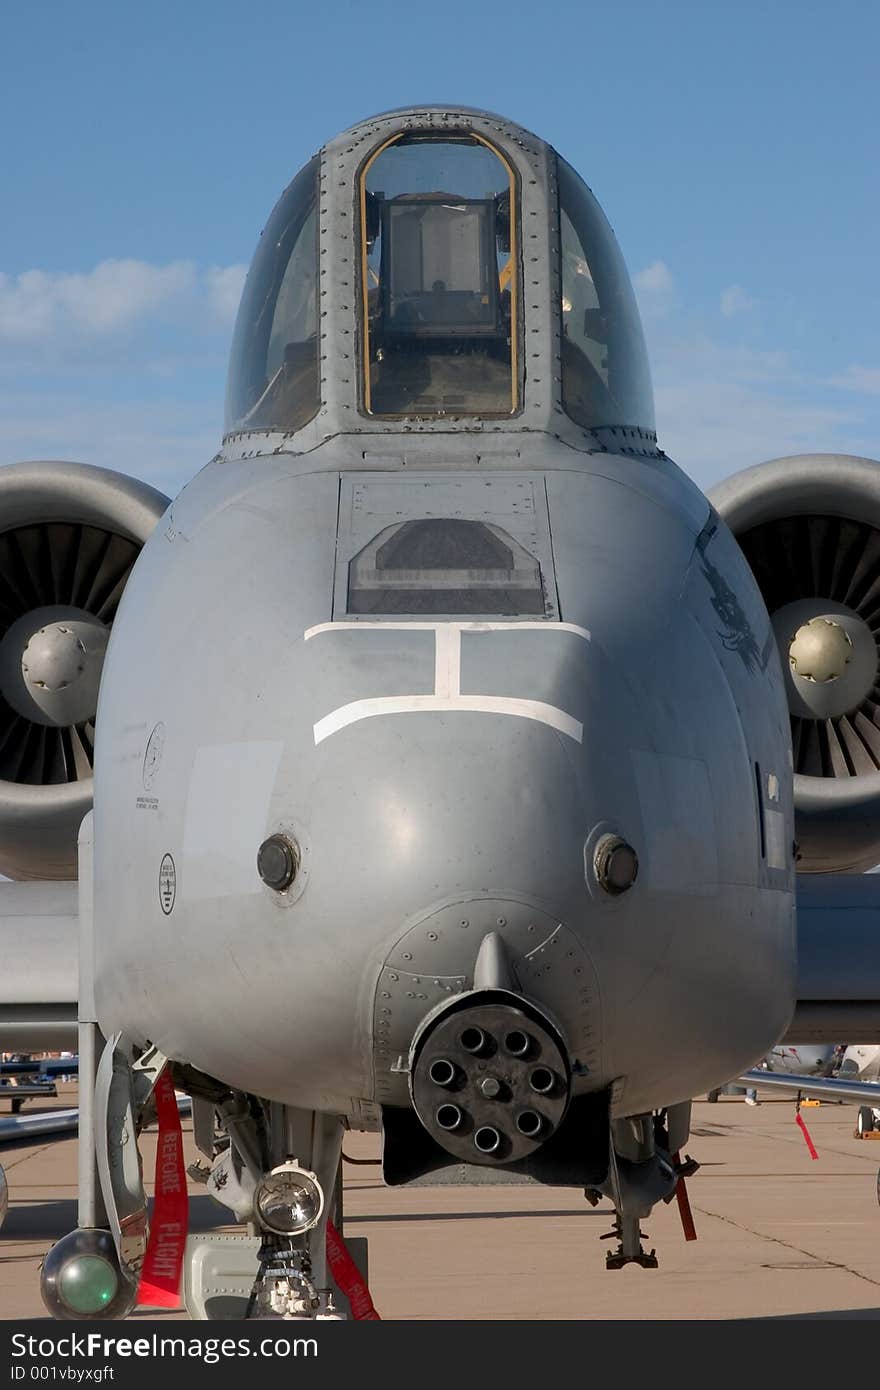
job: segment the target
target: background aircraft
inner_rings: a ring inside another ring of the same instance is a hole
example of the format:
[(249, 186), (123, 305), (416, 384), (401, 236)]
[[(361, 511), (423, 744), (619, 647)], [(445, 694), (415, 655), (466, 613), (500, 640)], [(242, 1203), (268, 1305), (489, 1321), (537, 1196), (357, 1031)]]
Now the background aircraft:
[(856, 1075), (865, 1080), (880, 1081), (880, 1045), (852, 1044), (846, 1048), (840, 1068), (841, 1075)]
[[(56, 1246), (44, 1266), (43, 1294), (56, 1316), (123, 1316), (156, 1249), (179, 1279), (179, 1235), (155, 1219), (151, 1245), (135, 1137), (176, 1086), (190, 1094), (210, 1191), (256, 1232), (243, 1237), (254, 1316), (326, 1316), (328, 1220), (341, 1229), (340, 1150), (345, 1127), (382, 1130), (386, 1182), (511, 1181), (572, 1185), (613, 1200), (618, 1241), (608, 1267), (657, 1262), (642, 1246), (641, 1223), (686, 1174), (690, 1099), (740, 1074), (778, 1043), (880, 1037), (880, 956), (872, 926), (877, 882), (858, 873), (880, 858), (880, 690), (880, 465), (860, 457), (812, 456), (775, 460), (730, 479), (706, 498), (657, 446), (647, 358), (629, 278), (604, 214), (577, 174), (544, 142), (503, 118), (471, 109), (424, 107), (378, 115), (329, 142), (281, 195), (253, 259), (233, 339), (224, 448), (173, 502), (133, 480), (67, 463), (25, 464), (0, 471), (0, 541), (3, 870), (21, 881), (5, 890), (3, 1011), (8, 1047), (78, 1036), (82, 1106), (79, 1230)], [(192, 1266), (193, 1305), (204, 1309), (207, 1261)]]

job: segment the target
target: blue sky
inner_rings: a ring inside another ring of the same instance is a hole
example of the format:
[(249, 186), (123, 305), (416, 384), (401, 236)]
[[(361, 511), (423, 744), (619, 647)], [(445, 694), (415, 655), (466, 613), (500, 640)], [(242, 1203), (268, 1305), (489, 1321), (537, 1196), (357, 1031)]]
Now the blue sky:
[(832, 450), (880, 456), (880, 288), (877, 229), (880, 211), (880, 120), (876, 92), (880, 9), (859, 0), (721, 4), (559, 0), (555, 4), (409, 3), (153, 0), (149, 6), (44, 0), (38, 5), (4, 7), (0, 120), (4, 199), (0, 230), (0, 463), (34, 457), (69, 457), (138, 474), (172, 494), (213, 454), (220, 439), (227, 350), (244, 270), (275, 198), (296, 170), (324, 140), (365, 115), (412, 102), (466, 103), (502, 112), (551, 141), (583, 173), (615, 227), (639, 294), (651, 354), (661, 443), (702, 486), (763, 458), (800, 451)]

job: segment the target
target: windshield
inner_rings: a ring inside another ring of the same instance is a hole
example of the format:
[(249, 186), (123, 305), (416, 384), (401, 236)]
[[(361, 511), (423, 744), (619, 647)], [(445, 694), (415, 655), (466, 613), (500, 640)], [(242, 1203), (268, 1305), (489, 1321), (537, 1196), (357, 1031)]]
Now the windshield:
[(226, 432), (267, 429), (296, 431), (316, 415), (320, 402), (317, 308), (318, 255), (317, 244), (317, 195), (318, 159), (314, 159), (298, 174), (276, 205), (258, 246), (247, 277), (233, 337), (227, 393)]
[(649, 432), (654, 430), (653, 394), (641, 322), (627, 269), (612, 230), (593, 195), (572, 168), (559, 157), (558, 172), (562, 266), (562, 308), (563, 330), (562, 374), (563, 406), (570, 418), (587, 429), (615, 426), (637, 427)]
[(362, 226), (363, 401), (367, 413), (380, 416), (509, 415), (518, 408), (516, 325), (518, 318), (513, 174), (496, 152), (475, 136), (408, 136), (387, 144), (364, 166), (360, 186)]

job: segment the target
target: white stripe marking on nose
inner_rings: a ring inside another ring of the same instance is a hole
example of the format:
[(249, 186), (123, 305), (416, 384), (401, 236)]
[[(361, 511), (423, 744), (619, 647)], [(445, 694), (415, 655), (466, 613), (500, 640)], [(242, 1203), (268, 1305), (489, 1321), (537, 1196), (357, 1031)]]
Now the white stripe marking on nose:
[(434, 711), (483, 713), (524, 718), (550, 726), (578, 743), (582, 743), (583, 725), (563, 711), (546, 703), (518, 698), (472, 695), (445, 697), (433, 695), (411, 695), (396, 697), (379, 697), (353, 702), (337, 709), (314, 725), (314, 740), (316, 745), (347, 726), (368, 718), (383, 715)]
[(502, 714), (543, 723), (582, 744), (583, 724), (558, 708), (543, 702), (511, 697), (461, 694), (461, 634), (522, 630), (571, 633), (589, 642), (591, 633), (575, 624), (547, 622), (495, 623), (341, 621), (316, 625), (304, 632), (304, 641), (328, 632), (360, 629), (433, 631), (435, 635), (435, 689), (433, 694), (379, 697), (358, 700), (338, 708), (313, 725), (315, 745), (351, 724), (379, 715), (435, 711), (452, 711)]

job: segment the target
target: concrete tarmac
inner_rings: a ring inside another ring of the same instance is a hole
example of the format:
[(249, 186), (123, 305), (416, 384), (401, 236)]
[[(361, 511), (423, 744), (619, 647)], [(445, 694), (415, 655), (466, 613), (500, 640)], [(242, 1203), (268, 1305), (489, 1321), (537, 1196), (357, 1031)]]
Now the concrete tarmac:
[[(345, 1228), (348, 1235), (369, 1237), (370, 1287), (379, 1313), (386, 1319), (733, 1319), (753, 1317), (880, 1318), (880, 1209), (877, 1186), (880, 1142), (854, 1139), (855, 1107), (826, 1104), (802, 1110), (820, 1157), (813, 1162), (795, 1120), (794, 1103), (766, 1095), (756, 1109), (733, 1097), (695, 1104), (693, 1134), (686, 1149), (703, 1166), (687, 1184), (699, 1239), (685, 1243), (675, 1202), (658, 1208), (644, 1226), (647, 1248), (656, 1247), (660, 1269), (604, 1270), (605, 1252), (614, 1242), (599, 1239), (611, 1226), (610, 1204), (590, 1209), (578, 1190), (530, 1187), (385, 1188), (377, 1167), (345, 1165)], [(10, 1192), (9, 1216), (0, 1236), (0, 1318), (21, 1319), (46, 1316), (39, 1294), (39, 1261), (52, 1242), (76, 1225), (76, 1138), (70, 1137), (0, 1150)], [(224, 1211), (196, 1186), (192, 1187), (191, 1229), (227, 1229)], [(344, 1151), (354, 1158), (377, 1156), (377, 1135), (348, 1135)], [(156, 1135), (147, 1132), (140, 1140), (146, 1174), (152, 1173)], [(60, 1085), (58, 1105), (76, 1104), (76, 1086)], [(196, 1157), (188, 1121), (184, 1121), (187, 1163)], [(162, 1312), (163, 1319), (185, 1318), (185, 1312)]]

